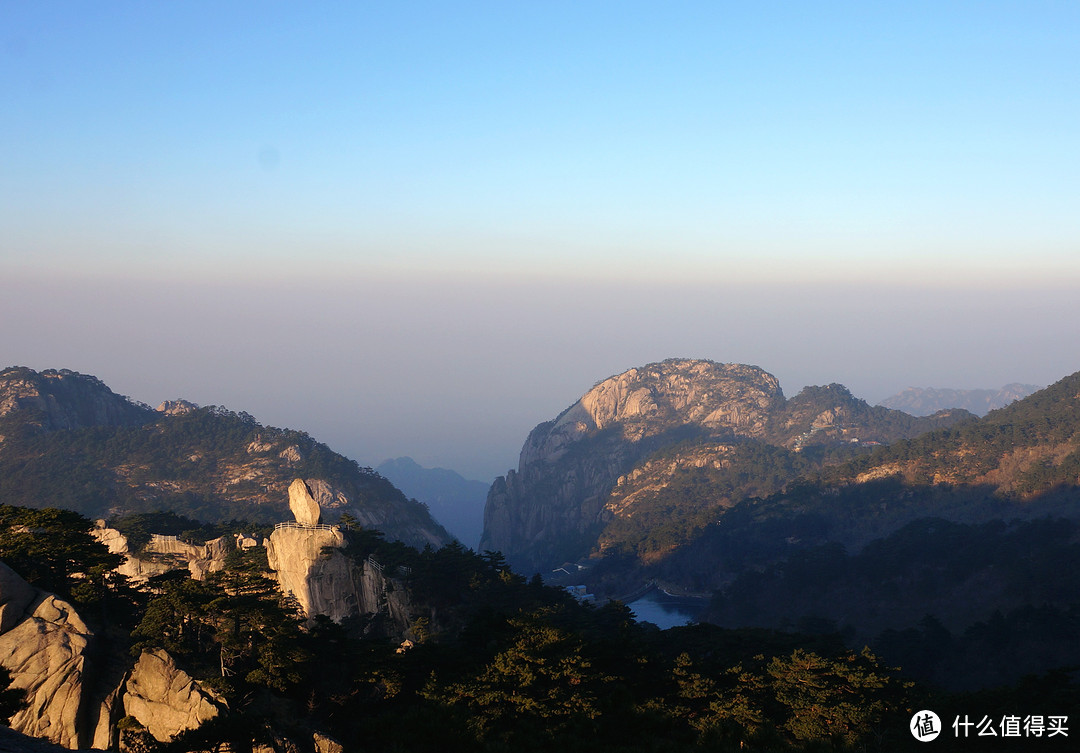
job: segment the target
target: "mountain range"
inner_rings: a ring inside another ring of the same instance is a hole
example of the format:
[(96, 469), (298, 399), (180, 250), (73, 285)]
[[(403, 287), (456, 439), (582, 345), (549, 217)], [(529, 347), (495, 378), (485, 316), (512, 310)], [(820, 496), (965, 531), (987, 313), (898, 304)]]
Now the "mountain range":
[(841, 633), (854, 645), (871, 645), (889, 659), (920, 671), (942, 685), (961, 689), (1016, 681), (1022, 675), (1080, 660), (1074, 637), (1080, 627), (1080, 436), (1080, 372), (981, 418), (960, 409), (920, 418), (858, 400), (840, 385), (808, 388), (787, 400), (774, 377), (754, 366), (673, 359), (631, 370), (598, 383), (562, 414), (532, 430), (523, 447), (519, 468), (496, 480), (489, 493), (482, 546), (501, 549), (521, 572), (540, 570), (550, 582), (581, 584), (598, 596), (633, 598), (651, 588), (708, 601), (704, 619), (717, 625)]
[[(810, 387), (787, 399), (774, 376), (755, 366), (673, 358), (605, 379), (527, 437), (518, 467), (489, 488), (482, 547), (479, 555), (454, 542), (417, 498), (459, 486), (476, 495), (476, 482), (402, 458), (379, 467), (417, 484), (402, 493), (383, 474), (342, 457), (302, 432), (263, 426), (248, 414), (176, 400), (152, 409), (116, 394), (97, 379), (71, 371), (0, 371), (0, 664), (0, 701), (16, 729), (73, 747), (254, 751), (383, 749), (436, 750), (680, 750), (690, 748), (809, 750), (869, 749), (908, 724), (914, 707), (951, 713), (1068, 714), (1078, 705), (1074, 668), (1080, 662), (1080, 372), (981, 418), (961, 409), (917, 417), (859, 400), (840, 384)], [(700, 624), (663, 631), (632, 620), (623, 601), (655, 589), (700, 604)], [(881, 749), (905, 749), (906, 734)]]
[(903, 411), (916, 416), (926, 416), (941, 410), (957, 408), (966, 410), (981, 417), (991, 410), (1002, 408), (1017, 400), (1024, 398), (1040, 389), (1037, 385), (1011, 383), (997, 390), (975, 389), (908, 388), (897, 394), (881, 401), (880, 406)]
[(490, 484), (465, 478), (455, 471), (443, 468), (425, 468), (408, 456), (384, 461), (376, 467), (376, 471), (389, 480), (406, 495), (427, 505), (433, 516), (451, 533), (465, 545), (475, 549), (482, 535), (484, 506)]

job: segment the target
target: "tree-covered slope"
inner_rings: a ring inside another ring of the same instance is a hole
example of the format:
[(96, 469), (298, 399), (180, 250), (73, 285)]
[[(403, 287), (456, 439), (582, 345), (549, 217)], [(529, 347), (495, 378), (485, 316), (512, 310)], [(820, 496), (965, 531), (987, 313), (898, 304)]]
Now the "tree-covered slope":
[(1080, 376), (1079, 372), (1004, 408), (991, 412), (981, 419), (950, 429), (928, 433), (915, 439), (899, 443), (863, 459), (846, 472), (846, 478), (858, 481), (895, 475), (910, 483), (988, 484), (1002, 494), (1021, 497), (1043, 493), (1058, 485), (1080, 483)]
[[(298, 476), (307, 479), (329, 518), (348, 512), (365, 525), (378, 528), (390, 536), (419, 546), (447, 542), (450, 536), (432, 519), (424, 505), (411, 501), (382, 476), (336, 453), (303, 432), (262, 426), (250, 416), (216, 407), (191, 407), (165, 414), (132, 404), (93, 378), (67, 372), (53, 372), (60, 376), (49, 381), (78, 388), (55, 389), (44, 400), (24, 401), (0, 418), (0, 503), (70, 509), (92, 517), (115, 517), (128, 513), (168, 510), (210, 523), (235, 518), (267, 522), (292, 519), (287, 507), (289, 483)], [(0, 374), (0, 394), (12, 394), (11, 383), (34, 383), (32, 372), (10, 369)], [(104, 421), (60, 421), (65, 416), (108, 418)]]
[(724, 626), (791, 627), (843, 630), (858, 646), (867, 641), (891, 660), (913, 668), (943, 684), (968, 687), (1015, 680), (1021, 675), (1080, 660), (1073, 647), (1080, 605), (1074, 576), (1080, 561), (1076, 542), (1080, 539), (1080, 375), (1073, 375), (1046, 389), (984, 418), (894, 444), (803, 476), (776, 493), (735, 503), (672, 556), (638, 573), (700, 592), (717, 592), (708, 618)]

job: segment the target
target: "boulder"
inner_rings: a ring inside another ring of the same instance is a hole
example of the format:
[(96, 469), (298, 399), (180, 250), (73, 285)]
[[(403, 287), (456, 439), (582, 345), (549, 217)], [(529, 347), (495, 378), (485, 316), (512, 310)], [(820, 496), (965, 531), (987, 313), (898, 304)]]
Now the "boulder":
[(289, 506), (297, 522), (303, 525), (318, 525), (321, 518), (321, 509), (304, 480), (296, 478), (289, 487)]
[(33, 737), (44, 738), (68, 748), (79, 748), (80, 712), (83, 700), (87, 645), (93, 635), (71, 605), (53, 595), (35, 591), (38, 595), (20, 622), (0, 636), (0, 664), (10, 671), (13, 686), (27, 691), (27, 706), (15, 714), (10, 721), (11, 728)]
[(193, 678), (178, 668), (170, 655), (162, 650), (142, 652), (126, 683), (123, 702), (125, 712), (136, 719), (159, 742), (168, 742), (181, 732), (196, 728), (221, 713), (219, 707), (207, 691), (203, 690)]
[(315, 753), (344, 753), (344, 749), (342, 744), (334, 739), (317, 732), (313, 733), (313, 742)]

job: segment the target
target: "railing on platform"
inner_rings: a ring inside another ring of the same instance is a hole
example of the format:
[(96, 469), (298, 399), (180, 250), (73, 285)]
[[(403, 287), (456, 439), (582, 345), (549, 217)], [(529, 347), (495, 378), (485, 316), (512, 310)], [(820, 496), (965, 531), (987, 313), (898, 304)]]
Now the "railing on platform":
[(304, 524), (294, 521), (279, 522), (275, 526), (275, 530), (286, 529), (321, 530), (326, 530), (331, 531), (340, 530), (340, 526), (325, 524)]

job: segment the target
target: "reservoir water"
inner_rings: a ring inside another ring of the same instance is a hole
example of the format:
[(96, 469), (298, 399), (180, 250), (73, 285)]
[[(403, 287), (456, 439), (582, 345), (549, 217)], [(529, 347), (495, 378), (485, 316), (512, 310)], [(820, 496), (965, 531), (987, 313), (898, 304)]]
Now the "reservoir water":
[(685, 625), (695, 621), (708, 603), (702, 600), (692, 600), (668, 596), (661, 591), (654, 589), (627, 605), (631, 610), (636, 620), (654, 623), (662, 629)]

